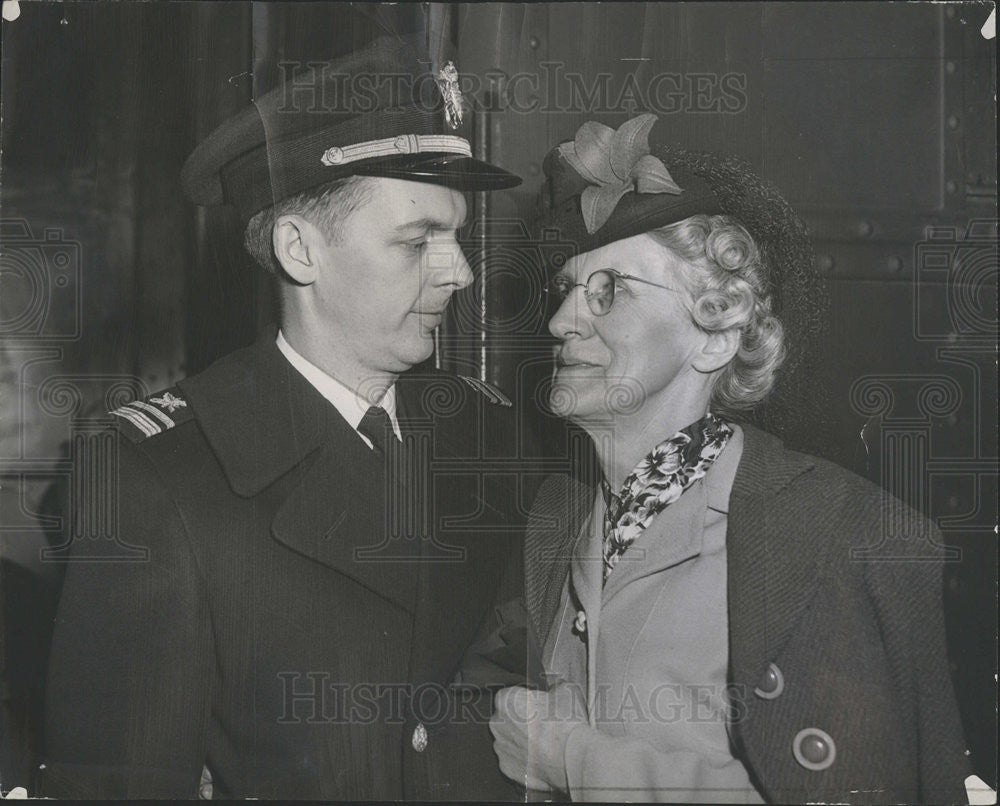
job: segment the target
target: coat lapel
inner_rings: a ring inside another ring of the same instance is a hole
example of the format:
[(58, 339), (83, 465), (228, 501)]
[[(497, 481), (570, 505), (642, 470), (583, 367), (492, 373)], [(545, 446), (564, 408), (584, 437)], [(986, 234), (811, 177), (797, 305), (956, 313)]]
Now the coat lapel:
[(538, 646), (544, 646), (551, 628), (559, 612), (563, 588), (569, 573), (573, 549), (595, 500), (596, 488), (571, 477), (562, 475), (550, 477), (538, 492), (526, 540), (525, 571), (525, 593), (527, 609), (532, 619), (532, 625), (538, 636)]
[(649, 526), (625, 552), (610, 575), (605, 587), (603, 599), (605, 604), (624, 587), (630, 583), (661, 571), (696, 556), (701, 552), (704, 533), (704, 514), (707, 500), (706, 491), (703, 481), (699, 480), (683, 493), (680, 498), (655, 517)]
[[(788, 639), (807, 606), (826, 553), (826, 546), (818, 543), (808, 526), (787, 515), (782, 498), (786, 485), (815, 466), (811, 458), (785, 449), (779, 440), (751, 426), (743, 424), (744, 446), (729, 499), (727, 535), (728, 598), (731, 676), (734, 682), (757, 686), (767, 666)], [(546, 482), (535, 505), (528, 540), (531, 553), (526, 557), (527, 603), (543, 643), (559, 611), (559, 596), (570, 566), (565, 554), (559, 559), (559, 548), (579, 533), (580, 526), (594, 500), (594, 490), (564, 477)], [(615, 581), (612, 573), (605, 597), (624, 586), (626, 580)], [(543, 563), (542, 556), (546, 550), (555, 555)], [(658, 564), (675, 559), (665, 555)]]
[(744, 424), (745, 445), (730, 499), (727, 545), (730, 656), (732, 680), (752, 687), (758, 684), (769, 661), (776, 656), (790, 636), (816, 588), (815, 580), (827, 548), (814, 539), (815, 530), (786, 514), (790, 510), (783, 506), (782, 491), (794, 478), (810, 471), (815, 465), (809, 457), (785, 450), (779, 440)]

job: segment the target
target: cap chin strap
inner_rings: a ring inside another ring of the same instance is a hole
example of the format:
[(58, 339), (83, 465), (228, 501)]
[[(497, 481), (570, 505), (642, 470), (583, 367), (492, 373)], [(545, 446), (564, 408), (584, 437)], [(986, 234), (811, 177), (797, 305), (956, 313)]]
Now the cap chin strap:
[(430, 152), (459, 154), (468, 157), (472, 156), (470, 143), (464, 138), (453, 135), (429, 135), (405, 134), (399, 136), (353, 144), (341, 147), (334, 146), (329, 148), (321, 155), (320, 162), (326, 166), (337, 166), (361, 160), (406, 154)]

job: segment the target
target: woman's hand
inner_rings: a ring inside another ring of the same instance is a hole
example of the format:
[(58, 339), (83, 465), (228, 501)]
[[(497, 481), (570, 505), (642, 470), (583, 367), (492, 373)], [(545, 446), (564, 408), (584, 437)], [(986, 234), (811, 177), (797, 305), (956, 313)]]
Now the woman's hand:
[(500, 769), (505, 776), (531, 789), (568, 791), (565, 757), (566, 740), (576, 727), (587, 724), (585, 700), (578, 686), (567, 683), (560, 683), (547, 692), (527, 689), (521, 686), (505, 688), (496, 693), (494, 714), (489, 725), (494, 737), (494, 749), (498, 757)]

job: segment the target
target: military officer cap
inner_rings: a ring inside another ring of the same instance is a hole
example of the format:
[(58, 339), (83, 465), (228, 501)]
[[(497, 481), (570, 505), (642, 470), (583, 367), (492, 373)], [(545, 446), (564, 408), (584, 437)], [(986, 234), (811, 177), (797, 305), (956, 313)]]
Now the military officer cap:
[(421, 61), (410, 40), (386, 37), (361, 50), (324, 65), (310, 64), (310, 68), (291, 78), (218, 127), (192, 152), (181, 173), (182, 186), (190, 199), (200, 205), (233, 204), (244, 221), (281, 200), (326, 183), (351, 176), (387, 177), (441, 185), (460, 190), (493, 190), (517, 186), (522, 179), (498, 167), (473, 158), (469, 141), (459, 133), (463, 112), (457, 72), (451, 61), (432, 74), (428, 60)]

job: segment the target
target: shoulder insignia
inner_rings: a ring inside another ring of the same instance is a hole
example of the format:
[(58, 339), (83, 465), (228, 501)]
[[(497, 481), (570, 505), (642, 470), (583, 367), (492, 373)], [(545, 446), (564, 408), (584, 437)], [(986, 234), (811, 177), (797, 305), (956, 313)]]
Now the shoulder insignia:
[(111, 414), (121, 419), (122, 429), (133, 442), (138, 442), (166, 431), (194, 417), (186, 401), (177, 394), (178, 390), (176, 387), (142, 400), (133, 401), (112, 411)]
[(475, 390), (479, 392), (487, 398), (491, 403), (507, 407), (512, 407), (512, 402), (502, 391), (495, 386), (479, 379), (467, 376), (459, 375), (457, 376)]

